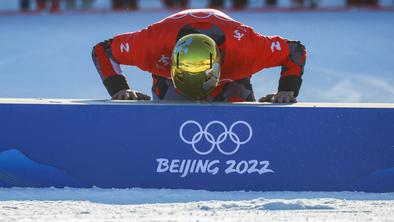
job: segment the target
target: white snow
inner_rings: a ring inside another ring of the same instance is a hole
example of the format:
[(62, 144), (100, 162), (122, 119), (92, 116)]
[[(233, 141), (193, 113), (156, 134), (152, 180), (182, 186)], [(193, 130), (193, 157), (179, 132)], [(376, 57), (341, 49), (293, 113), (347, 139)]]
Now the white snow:
[(49, 188), (42, 189), (24, 188), (13, 188), (9, 189), (0, 189), (0, 221), (149, 221), (244, 221), (359, 221), (394, 221), (394, 193), (375, 194), (371, 193), (337, 192), (333, 193), (321, 192), (217, 192), (182, 190), (148, 189), (101, 189), (97, 188), (85, 189), (77, 189), (67, 188), (63, 189)]

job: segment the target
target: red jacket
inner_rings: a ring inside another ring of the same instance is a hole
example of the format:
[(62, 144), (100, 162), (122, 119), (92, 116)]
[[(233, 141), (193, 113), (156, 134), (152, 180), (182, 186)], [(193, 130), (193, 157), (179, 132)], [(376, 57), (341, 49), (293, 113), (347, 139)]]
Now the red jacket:
[[(116, 36), (111, 40), (96, 45), (93, 51), (93, 56), (96, 66), (104, 81), (112, 76), (121, 75), (121, 71), (118, 64), (132, 65), (156, 75), (170, 79), (171, 53), (178, 39), (188, 33), (201, 33), (206, 34), (213, 38), (218, 44), (223, 57), (223, 63), (221, 69), (221, 83), (248, 77), (265, 68), (283, 66), (281, 77), (292, 76), (291, 80), (283, 90), (292, 90), (298, 92), (300, 85), (301, 77), (306, 55), (305, 48), (302, 49), (301, 61), (292, 61), (292, 49), (289, 45), (289, 41), (279, 36), (265, 36), (255, 32), (251, 27), (246, 26), (217, 10), (211, 9), (192, 9), (182, 11), (170, 16), (139, 31), (127, 33)], [(106, 84), (111, 95), (127, 86), (122, 84), (111, 91)], [(303, 46), (298, 42), (292, 42), (297, 44)], [(298, 82), (294, 84), (295, 78)], [(119, 83), (110, 83), (114, 85)]]

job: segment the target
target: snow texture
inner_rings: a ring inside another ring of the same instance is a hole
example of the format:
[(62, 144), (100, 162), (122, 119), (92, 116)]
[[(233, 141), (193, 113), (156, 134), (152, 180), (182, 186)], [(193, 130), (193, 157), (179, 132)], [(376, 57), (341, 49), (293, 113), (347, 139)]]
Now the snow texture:
[(0, 221), (180, 221), (303, 221), (394, 221), (394, 193), (379, 194), (346, 192), (329, 193), (321, 192), (217, 192), (182, 190), (148, 189), (101, 189), (97, 188), (85, 189), (73, 189), (69, 188), (61, 189), (51, 188), (43, 189), (21, 188), (13, 188), (9, 189), (0, 189)]

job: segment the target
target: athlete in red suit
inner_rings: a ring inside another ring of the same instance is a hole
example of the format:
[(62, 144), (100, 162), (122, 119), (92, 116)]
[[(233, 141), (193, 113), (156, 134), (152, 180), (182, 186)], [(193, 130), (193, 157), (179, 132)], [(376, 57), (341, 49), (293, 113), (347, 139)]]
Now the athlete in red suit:
[(290, 41), (278, 36), (265, 36), (255, 32), (251, 27), (246, 26), (217, 10), (209, 9), (196, 9), (182, 11), (166, 18), (139, 31), (121, 34), (109, 40), (96, 44), (92, 53), (94, 62), (106, 88), (113, 99), (147, 99), (144, 95), (131, 90), (118, 64), (131, 65), (152, 73), (153, 81), (152, 92), (154, 99), (167, 100), (184, 98), (172, 85), (170, 72), (171, 64), (171, 54), (178, 39), (192, 33), (199, 33), (204, 34), (212, 38), (218, 46), (222, 57), (221, 72), (219, 86), (205, 99), (209, 101), (255, 101), (250, 81), (250, 77), (257, 72), (265, 68), (278, 66), (282, 67), (278, 90), (278, 93), (272, 96), (264, 97), (259, 101), (271, 101), (276, 102), (295, 102), (301, 86), (303, 70), (306, 58), (306, 49), (299, 41)]

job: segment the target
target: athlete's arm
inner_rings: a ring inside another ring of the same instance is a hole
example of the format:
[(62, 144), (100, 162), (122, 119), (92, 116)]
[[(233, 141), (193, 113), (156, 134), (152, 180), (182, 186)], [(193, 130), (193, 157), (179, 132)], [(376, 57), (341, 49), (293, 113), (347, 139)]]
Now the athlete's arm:
[(302, 83), (302, 76), (304, 71), (304, 67), (306, 60), (306, 51), (305, 46), (298, 41), (287, 41), (287, 46), (289, 50), (289, 55), (287, 59), (282, 63), (281, 77), (280, 77), (278, 90), (279, 92), (283, 91), (287, 91), (294, 92), (294, 97), (297, 97)]
[(297, 101), (296, 97), (298, 96), (299, 92), (302, 82), (302, 77), (305, 63), (306, 59), (306, 51), (304, 46), (298, 41), (287, 41), (287, 45), (289, 49), (289, 56), (282, 65), (281, 77), (279, 81), (278, 92), (277, 94), (271, 94), (264, 97), (259, 100), (261, 102), (296, 103)]
[[(119, 97), (117, 96), (114, 95), (123, 90), (129, 90), (130, 88), (125, 77), (122, 73), (119, 63), (114, 60), (112, 54), (111, 50), (111, 46), (113, 39), (110, 39), (99, 43), (95, 45), (92, 51), (92, 58), (98, 72), (99, 73), (104, 85), (111, 97)], [(118, 99), (123, 99), (122, 97)]]
[(128, 33), (117, 36), (112, 39), (101, 42), (95, 45), (93, 49), (92, 54), (93, 61), (106, 89), (112, 98), (113, 99), (119, 99), (121, 100), (130, 99), (134, 100), (139, 99), (145, 100), (150, 98), (150, 97), (141, 93), (131, 90), (127, 81), (120, 68), (120, 64), (129, 65), (134, 65), (133, 60), (136, 55), (134, 54), (138, 52), (136, 49), (132, 54), (131, 49), (131, 44), (134, 44), (133, 40), (135, 39), (135, 33)]
[(255, 72), (265, 68), (281, 66), (282, 67), (277, 94), (263, 97), (261, 101), (266, 101), (266, 98), (270, 98), (270, 101), (277, 102), (295, 102), (302, 84), (302, 78), (306, 57), (306, 48), (298, 41), (290, 41), (278, 36), (267, 37), (256, 33), (254, 39), (255, 47), (260, 55), (255, 57), (257, 58), (254, 65)]

